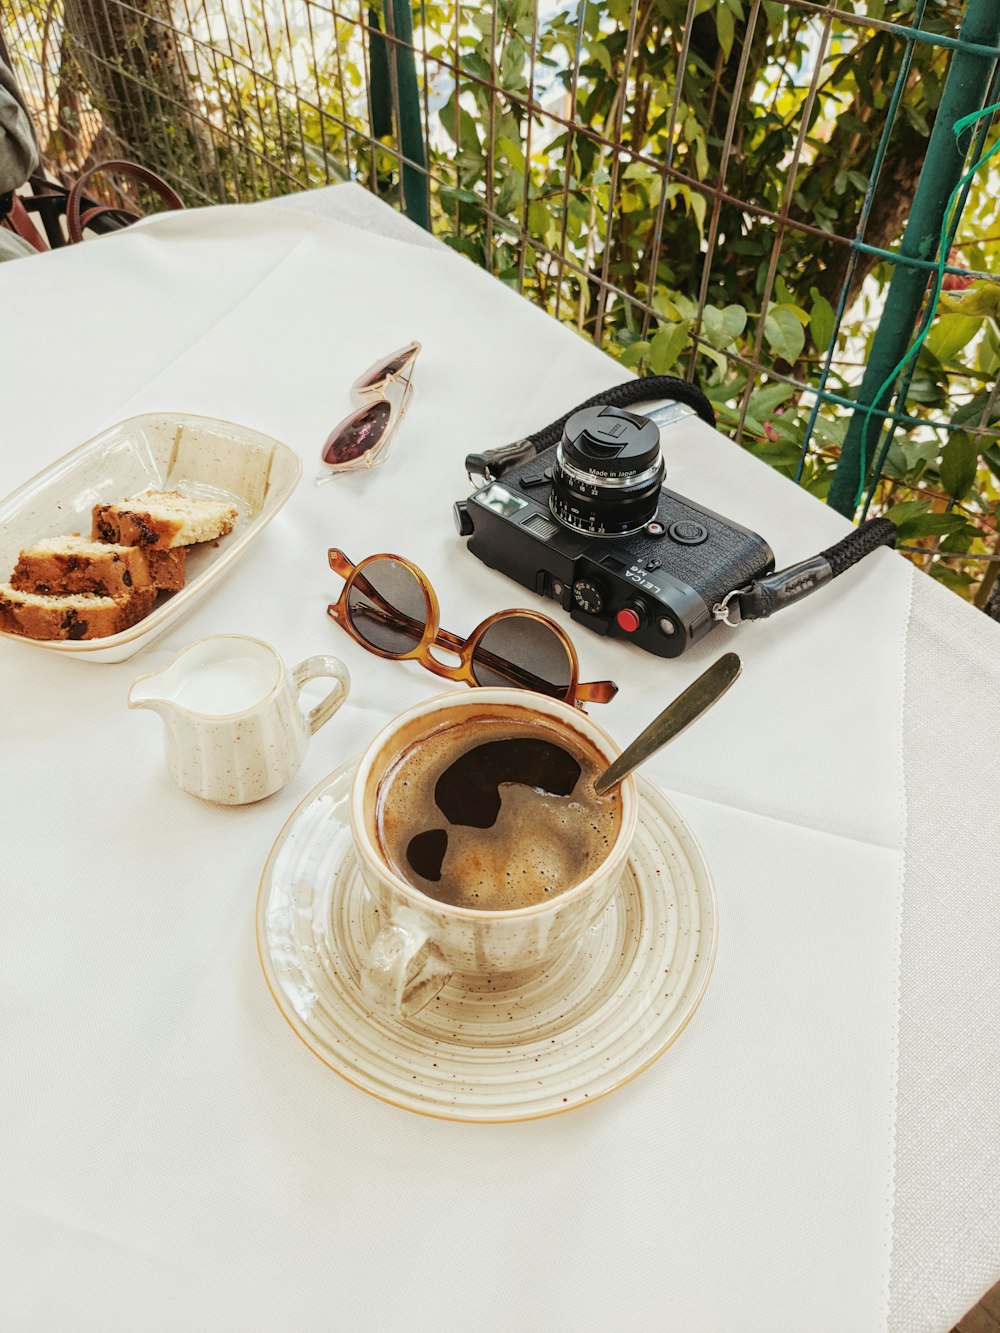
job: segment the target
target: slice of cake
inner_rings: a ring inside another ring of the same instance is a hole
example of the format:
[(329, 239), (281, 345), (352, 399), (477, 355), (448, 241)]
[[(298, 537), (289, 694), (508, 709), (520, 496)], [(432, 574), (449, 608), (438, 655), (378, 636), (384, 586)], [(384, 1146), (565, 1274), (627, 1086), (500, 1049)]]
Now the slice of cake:
[(6, 584), (0, 586), (0, 630), (30, 638), (47, 640), (68, 639), (78, 640), (107, 637), (130, 627), (147, 615), (152, 608), (157, 590), (152, 587), (134, 589), (127, 597), (119, 598), (82, 593), (66, 596), (45, 595), (22, 591)]
[(133, 588), (148, 587), (177, 591), (185, 585), (185, 547), (159, 552), (147, 548), (98, 542), (74, 533), (41, 540), (21, 552), (10, 581), (15, 589), (41, 594), (92, 593), (101, 596), (126, 597)]
[(161, 551), (155, 548), (129, 548), (140, 552), (147, 562), (150, 582), (158, 589), (168, 591), (177, 591), (185, 587), (187, 546), (181, 546)]
[(100, 543), (78, 535), (65, 535), (39, 541), (22, 551), (10, 579), (13, 588), (42, 595), (88, 593), (106, 597), (126, 597), (133, 587), (148, 586), (151, 582), (148, 562), (140, 548)]
[(111, 543), (167, 549), (213, 540), (231, 532), (238, 515), (236, 508), (228, 502), (185, 496), (175, 491), (158, 492), (150, 491), (131, 499), (115, 504), (99, 504), (94, 506), (92, 535), (95, 540)]

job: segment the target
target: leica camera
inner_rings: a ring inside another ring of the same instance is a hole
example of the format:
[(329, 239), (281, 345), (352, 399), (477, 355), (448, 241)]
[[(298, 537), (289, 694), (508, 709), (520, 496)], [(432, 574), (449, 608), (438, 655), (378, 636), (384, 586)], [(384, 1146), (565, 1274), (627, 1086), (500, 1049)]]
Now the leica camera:
[(691, 414), (688, 407), (675, 403), (644, 416), (612, 406), (587, 406), (568, 416), (557, 444), (538, 452), (530, 439), (491, 453), (470, 455), (466, 466), (485, 481), (470, 497), (455, 506), (456, 525), (473, 555), (534, 591), (560, 603), (573, 619), (603, 635), (627, 640), (661, 657), (675, 657), (714, 629), (730, 595), (774, 569), (774, 555), (766, 542), (757, 534), (665, 487), (659, 427)]

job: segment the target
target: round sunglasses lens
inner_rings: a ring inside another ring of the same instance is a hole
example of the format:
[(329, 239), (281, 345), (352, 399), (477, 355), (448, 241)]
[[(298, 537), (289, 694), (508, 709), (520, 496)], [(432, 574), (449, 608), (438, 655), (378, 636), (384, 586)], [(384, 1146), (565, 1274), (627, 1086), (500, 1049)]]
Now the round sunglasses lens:
[(422, 586), (412, 571), (396, 560), (386, 558), (366, 564), (352, 581), (347, 600), (347, 606), (352, 626), (363, 640), (378, 650), (393, 656), (402, 656), (412, 650), (424, 635), (427, 618), (427, 605)]
[(386, 430), (391, 413), (391, 405), (383, 400), (364, 407), (353, 413), (335, 428), (325, 443), (322, 455), (324, 464), (338, 466), (361, 458), (379, 444)]
[(487, 629), (477, 642), (472, 658), (472, 672), (478, 685), (489, 686), (523, 687), (558, 698), (565, 698), (572, 680), (572, 663), (564, 642), (554, 630), (543, 622), (527, 616), (511, 615), (497, 621)]
[(398, 374), (415, 355), (418, 350), (416, 344), (409, 344), (404, 348), (377, 362), (361, 375), (354, 383), (353, 387), (357, 392), (372, 388), (391, 376)]

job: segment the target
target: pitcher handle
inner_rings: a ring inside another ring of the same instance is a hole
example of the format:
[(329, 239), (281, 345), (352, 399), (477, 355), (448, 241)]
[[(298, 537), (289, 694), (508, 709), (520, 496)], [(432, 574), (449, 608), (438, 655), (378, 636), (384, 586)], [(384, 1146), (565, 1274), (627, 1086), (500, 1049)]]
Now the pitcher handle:
[(320, 702), (304, 716), (310, 734), (314, 734), (339, 708), (347, 698), (350, 688), (350, 675), (345, 665), (337, 658), (325, 655), (316, 655), (296, 664), (291, 673), (297, 696), (301, 696), (301, 690), (306, 683), (314, 678), (327, 677), (333, 678), (336, 683)]
[(369, 1003), (398, 1018), (406, 1018), (419, 1011), (439, 993), (451, 976), (451, 969), (443, 959), (432, 941), (429, 927), (416, 912), (402, 906), (394, 912), (388, 925), (383, 928), (370, 947), (362, 972), (362, 993)]

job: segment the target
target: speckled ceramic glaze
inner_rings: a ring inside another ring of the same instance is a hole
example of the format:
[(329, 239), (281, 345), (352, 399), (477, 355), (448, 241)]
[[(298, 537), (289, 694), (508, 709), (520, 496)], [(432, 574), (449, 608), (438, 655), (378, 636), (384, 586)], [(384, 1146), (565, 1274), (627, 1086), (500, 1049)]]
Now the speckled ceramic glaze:
[(373, 943), (361, 980), (367, 998), (400, 1017), (415, 1013), (435, 995), (454, 972), (485, 974), (521, 972), (541, 965), (572, 947), (582, 933), (605, 908), (620, 877), (636, 825), (637, 806), (634, 780), (627, 777), (617, 789), (621, 805), (619, 829), (606, 858), (590, 876), (546, 901), (515, 910), (487, 911), (449, 905), (428, 897), (396, 874), (387, 864), (378, 845), (375, 823), (377, 786), (389, 765), (409, 744), (444, 726), (460, 724), (474, 737), (479, 718), (499, 716), (522, 721), (543, 721), (550, 727), (581, 738), (610, 764), (620, 753), (615, 741), (585, 713), (560, 701), (516, 688), (477, 688), (472, 695), (455, 691), (423, 701), (398, 716), (371, 743), (359, 760), (351, 797), (351, 821), (360, 868), (386, 926)]
[(120, 500), (150, 490), (179, 490), (184, 494), (231, 501), (239, 511), (234, 530), (220, 541), (200, 543), (188, 549), (186, 584), (178, 593), (161, 594), (151, 613), (128, 629), (103, 638), (83, 640), (32, 640), (0, 631), (0, 637), (88, 661), (124, 661), (146, 646), (204, 596), (288, 500), (301, 476), (301, 461), (290, 448), (265, 434), (223, 421), (177, 413), (156, 413), (126, 419), (70, 452), (0, 502), (0, 582), (7, 580), (21, 550), (42, 539), (70, 532), (89, 534), (94, 502)]
[[(203, 799), (225, 804), (244, 804), (261, 799), (280, 789), (297, 771), (305, 755), (311, 735), (331, 717), (347, 697), (351, 682), (346, 667), (336, 658), (323, 655), (307, 659), (287, 673), (280, 656), (265, 642), (241, 635), (216, 635), (196, 641), (181, 651), (163, 670), (137, 678), (129, 692), (129, 708), (151, 708), (164, 718), (167, 765), (174, 780), (184, 790)], [(331, 677), (336, 684), (307, 715), (302, 711), (298, 696), (305, 682), (318, 677)]]
[(519, 981), (504, 976), (456, 975), (427, 1006), (404, 1022), (367, 1003), (361, 988), (362, 966), (383, 923), (361, 873), (350, 828), (349, 803), (354, 763), (338, 768), (302, 802), (278, 837), (264, 870), (258, 899), (257, 938), (265, 977), (283, 1015), (310, 1050), (344, 1078), (368, 1093), (407, 1110), (453, 1120), (480, 1122), (527, 1120), (568, 1110), (608, 1094), (647, 1067), (677, 1038), (697, 1008), (712, 972), (717, 936), (716, 900), (706, 864), (687, 826), (661, 792), (639, 776), (637, 825), (622, 875), (604, 910), (570, 949)]

